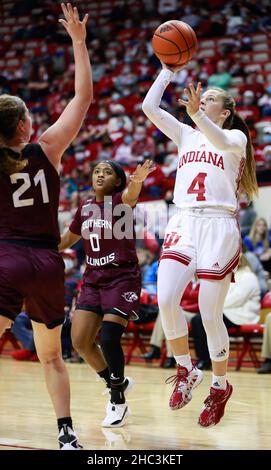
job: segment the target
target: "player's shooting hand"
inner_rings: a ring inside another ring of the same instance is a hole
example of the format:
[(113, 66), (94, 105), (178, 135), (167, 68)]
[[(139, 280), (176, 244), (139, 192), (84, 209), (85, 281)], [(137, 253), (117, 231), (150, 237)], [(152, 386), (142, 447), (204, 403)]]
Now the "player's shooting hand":
[(151, 160), (146, 160), (143, 165), (139, 164), (136, 169), (134, 173), (130, 175), (130, 180), (131, 182), (140, 183), (144, 182), (148, 175), (155, 170), (155, 166), (154, 168), (153, 163)]
[(197, 85), (196, 90), (195, 88), (193, 84), (194, 83), (190, 83), (188, 87), (184, 89), (184, 93), (188, 100), (178, 99), (178, 103), (186, 107), (186, 110), (190, 117), (192, 117), (199, 109), (200, 104), (201, 100), (201, 93), (202, 89), (200, 81)]
[(168, 65), (162, 62), (161, 63), (163, 69), (167, 69), (175, 73), (176, 72), (177, 72), (184, 69), (185, 68), (185, 64), (183, 65)]
[(85, 14), (83, 19), (81, 22), (80, 20), (77, 8), (72, 6), (70, 3), (65, 4), (61, 3), (62, 10), (64, 15), (65, 19), (59, 19), (59, 21), (64, 27), (74, 42), (85, 42), (86, 36), (86, 25), (88, 18), (88, 14)]

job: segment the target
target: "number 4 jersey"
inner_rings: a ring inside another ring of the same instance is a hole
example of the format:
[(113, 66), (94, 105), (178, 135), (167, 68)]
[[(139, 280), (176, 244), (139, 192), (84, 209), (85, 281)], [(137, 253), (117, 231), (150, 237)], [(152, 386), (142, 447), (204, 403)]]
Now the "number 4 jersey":
[(135, 246), (135, 238), (133, 220), (133, 212), (131, 207), (122, 203), (121, 193), (116, 193), (111, 196), (106, 196), (104, 202), (98, 202), (93, 198), (89, 200), (78, 209), (72, 222), (69, 228), (72, 233), (82, 236), (86, 257), (86, 262), (89, 269), (97, 269), (106, 267), (110, 265), (119, 266), (138, 262)]
[(179, 158), (174, 193), (174, 202), (178, 208), (212, 207), (221, 207), (231, 213), (235, 212), (237, 208), (237, 194), (243, 170), (245, 164), (247, 139), (244, 133), (237, 129), (225, 130), (213, 123), (201, 109), (193, 115), (193, 119), (199, 130), (193, 128), (180, 122), (172, 115), (159, 106), (165, 89), (171, 81), (173, 74), (170, 70), (163, 69), (158, 76), (146, 95), (142, 108), (147, 117), (166, 135), (177, 145)]
[(0, 240), (24, 240), (44, 243), (56, 248), (60, 238), (59, 234), (58, 219), (58, 208), (60, 188), (60, 182), (59, 175), (42, 150), (40, 144), (27, 144), (22, 151), (23, 157), (28, 158), (28, 165), (21, 171), (10, 175), (0, 172), (0, 206), (1, 210), (0, 225)]
[[(192, 207), (222, 207), (230, 212), (235, 212), (237, 209), (237, 193), (245, 162), (245, 153), (246, 149), (245, 144), (240, 146), (239, 152), (220, 150), (214, 147), (203, 133), (188, 126), (180, 125), (181, 141), (181, 145), (179, 148), (179, 157), (174, 192), (174, 197), (173, 201), (177, 207), (183, 208)], [(225, 131), (237, 139), (242, 134), (237, 130)]]

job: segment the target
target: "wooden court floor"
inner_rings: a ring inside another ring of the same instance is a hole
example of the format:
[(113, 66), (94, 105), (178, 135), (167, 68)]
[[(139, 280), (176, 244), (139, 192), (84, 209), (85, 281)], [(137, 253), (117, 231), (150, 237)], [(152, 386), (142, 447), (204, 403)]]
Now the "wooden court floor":
[[(103, 383), (97, 381), (94, 372), (85, 364), (67, 364), (71, 380), (73, 421), (81, 442), (86, 450), (163, 450), (198, 450), (253, 449), (258, 450), (271, 449), (271, 375), (260, 376), (252, 369), (236, 372), (230, 369), (229, 378), (234, 387), (234, 392), (227, 406), (225, 416), (218, 426), (208, 429), (202, 429), (197, 424), (198, 415), (209, 390), (211, 373), (205, 372), (204, 381), (194, 392), (192, 401), (182, 410), (171, 411), (168, 406), (168, 399), (171, 392), (171, 385), (165, 385), (165, 379), (174, 373), (174, 369), (164, 370), (156, 366), (148, 365), (139, 365), (127, 366), (126, 373), (135, 379), (135, 386), (127, 398), (132, 414), (124, 427), (117, 429), (103, 429), (100, 424), (104, 417), (107, 396), (101, 395), (104, 388)], [(0, 394), (1, 400), (0, 415), (0, 450), (57, 449), (57, 432), (55, 419), (45, 387), (42, 372), (39, 363), (19, 362), (7, 357), (0, 357)]]

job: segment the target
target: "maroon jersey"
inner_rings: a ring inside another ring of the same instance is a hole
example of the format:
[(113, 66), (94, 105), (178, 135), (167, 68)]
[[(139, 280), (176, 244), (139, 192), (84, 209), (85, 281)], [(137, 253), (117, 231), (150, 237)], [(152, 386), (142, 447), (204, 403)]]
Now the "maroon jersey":
[(86, 257), (86, 262), (89, 269), (103, 268), (110, 265), (117, 266), (122, 266), (128, 263), (138, 263), (135, 245), (135, 238), (133, 222), (133, 213), (130, 207), (122, 203), (121, 193), (116, 193), (111, 196), (107, 196), (104, 202), (96, 202), (95, 198), (89, 200), (78, 209), (70, 226), (70, 231), (75, 234), (82, 236)]
[(31, 243), (40, 242), (49, 246), (57, 246), (60, 238), (58, 223), (58, 210), (60, 186), (60, 182), (59, 175), (42, 150), (40, 144), (27, 144), (23, 150), (23, 156), (28, 159), (28, 164), (22, 171), (10, 175), (0, 172), (0, 209), (1, 213), (0, 222), (0, 240), (24, 240)]

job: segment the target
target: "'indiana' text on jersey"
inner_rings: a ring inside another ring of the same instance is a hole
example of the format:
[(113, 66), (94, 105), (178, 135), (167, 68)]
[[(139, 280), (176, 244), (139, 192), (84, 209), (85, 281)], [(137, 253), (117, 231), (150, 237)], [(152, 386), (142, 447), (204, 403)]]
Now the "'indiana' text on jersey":
[(206, 136), (197, 130), (183, 124), (180, 127), (180, 143), (178, 147), (179, 160), (178, 164), (175, 184), (173, 201), (177, 207), (181, 208), (210, 206), (215, 207), (222, 207), (230, 212), (235, 213), (237, 209), (237, 195), (246, 157), (246, 137), (242, 132), (236, 129), (230, 130), (223, 130), (229, 141), (233, 143), (222, 149), (217, 148), (208, 140)]
[(187, 152), (180, 157), (179, 164), (179, 168), (183, 166), (185, 164), (195, 162), (203, 162), (211, 164), (216, 166), (224, 170), (224, 165), (223, 158), (222, 156), (212, 152), (207, 152), (204, 150), (199, 150), (197, 151), (191, 151)]

